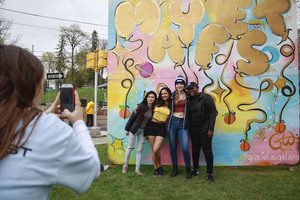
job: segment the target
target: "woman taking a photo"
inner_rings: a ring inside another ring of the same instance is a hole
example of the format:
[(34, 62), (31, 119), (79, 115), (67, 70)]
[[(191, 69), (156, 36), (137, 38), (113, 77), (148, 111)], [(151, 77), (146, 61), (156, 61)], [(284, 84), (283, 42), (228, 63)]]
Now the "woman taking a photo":
[(140, 104), (137, 104), (137, 112), (132, 112), (132, 113), (125, 127), (125, 133), (128, 137), (128, 146), (126, 150), (125, 157), (125, 161), (123, 166), (122, 173), (126, 174), (128, 172), (128, 168), (129, 160), (131, 153), (134, 148), (136, 138), (137, 136), (137, 140), (136, 161), (136, 166), (135, 171), (138, 175), (142, 175), (143, 174), (140, 168), (142, 153), (143, 148), (145, 143), (144, 130), (149, 120), (152, 118), (154, 106), (153, 105), (155, 102), (157, 97), (155, 92), (153, 91), (149, 91), (146, 95), (143, 100)]
[(8, 46), (0, 45), (0, 154), (0, 199), (23, 199), (27, 200), (36, 199), (48, 199), (49, 192), (53, 185), (57, 184), (65, 186), (78, 193), (83, 193), (88, 189), (94, 178), (98, 177), (100, 173), (100, 163), (98, 155), (83, 119), (83, 113), (80, 103), (78, 94), (75, 90), (75, 100), (76, 104), (75, 109), (71, 114), (66, 108), (64, 111), (65, 115), (73, 125), (73, 128), (60, 119), (55, 113), (60, 113), (58, 105), (60, 100), (58, 95), (52, 106), (45, 112), (39, 110), (38, 106), (42, 97), (44, 89), (44, 71), (42, 63), (33, 55), (24, 49), (14, 46)]
[(183, 156), (186, 168), (186, 179), (192, 179), (191, 170), (191, 161), (189, 149), (189, 133), (187, 125), (188, 120), (187, 117), (187, 104), (188, 104), (186, 91), (185, 90), (185, 81), (183, 76), (179, 75), (175, 81), (175, 92), (173, 92), (171, 98), (172, 98), (171, 113), (167, 123), (167, 130), (169, 134), (170, 151), (173, 167), (173, 171), (170, 176), (171, 178), (175, 177), (178, 173), (177, 147), (177, 138), (179, 138), (181, 149)]
[(160, 176), (164, 176), (164, 171), (161, 165), (161, 162), (160, 149), (166, 136), (165, 123), (169, 117), (171, 104), (171, 98), (170, 100), (171, 93), (170, 89), (167, 87), (163, 87), (160, 91), (156, 106), (154, 110), (153, 116), (151, 120), (147, 125), (145, 129), (145, 135), (148, 136), (149, 141), (151, 145), (152, 153), (152, 157), (154, 168), (154, 175), (155, 177)]

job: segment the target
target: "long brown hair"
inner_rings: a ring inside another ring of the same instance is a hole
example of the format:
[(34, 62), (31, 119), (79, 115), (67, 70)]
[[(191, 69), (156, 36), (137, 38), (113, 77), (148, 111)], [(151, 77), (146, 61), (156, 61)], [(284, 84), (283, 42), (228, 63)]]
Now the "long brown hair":
[[(23, 141), (23, 139), (27, 125), (37, 116), (39, 118), (43, 112), (34, 107), (34, 101), (33, 101), (37, 93), (41, 88), (41, 84), (44, 74), (43, 66), (39, 59), (24, 49), (11, 45), (8, 46), (0, 45), (0, 160), (7, 155), (11, 153), (15, 153), (19, 148), (23, 147), (32, 133), (34, 125), (28, 137)], [(19, 130), (16, 130), (17, 126), (22, 121), (22, 125)]]
[[(171, 97), (171, 93), (172, 94), (170, 89), (167, 87), (165, 87), (161, 89), (159, 95), (158, 99), (157, 97), (157, 102), (156, 106), (159, 107), (169, 106), (168, 107), (170, 110), (171, 108), (171, 101), (172, 101), (170, 97)], [(169, 95), (169, 99), (167, 101), (168, 103), (165, 102), (162, 98), (162, 91), (165, 90), (167, 91)]]
[(141, 108), (140, 114), (138, 120), (140, 123), (143, 120), (145, 112), (147, 111), (148, 104), (147, 99), (150, 94), (153, 94), (155, 98), (154, 102), (153, 104), (155, 105), (157, 98), (157, 96), (155, 92), (153, 91), (149, 91), (145, 96), (143, 100), (139, 105)]

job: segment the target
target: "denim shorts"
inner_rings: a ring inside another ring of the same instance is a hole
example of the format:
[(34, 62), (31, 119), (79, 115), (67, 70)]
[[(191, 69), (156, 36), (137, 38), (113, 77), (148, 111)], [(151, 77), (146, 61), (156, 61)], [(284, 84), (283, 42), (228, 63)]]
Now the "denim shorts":
[(165, 123), (160, 123), (149, 121), (151, 122), (148, 122), (145, 128), (145, 130), (144, 135), (147, 136), (160, 136), (164, 138), (166, 137)]

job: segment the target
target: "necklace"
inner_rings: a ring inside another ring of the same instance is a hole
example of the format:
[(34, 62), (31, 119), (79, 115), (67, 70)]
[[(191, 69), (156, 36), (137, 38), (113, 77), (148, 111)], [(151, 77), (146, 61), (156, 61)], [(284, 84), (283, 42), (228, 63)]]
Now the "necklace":
[(181, 95), (178, 95), (178, 100), (185, 100), (186, 96), (185, 94)]

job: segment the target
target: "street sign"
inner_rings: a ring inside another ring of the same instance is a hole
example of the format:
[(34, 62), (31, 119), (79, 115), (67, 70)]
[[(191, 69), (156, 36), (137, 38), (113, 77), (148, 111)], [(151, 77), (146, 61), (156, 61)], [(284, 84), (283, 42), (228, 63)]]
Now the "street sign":
[(59, 79), (63, 79), (64, 78), (64, 74), (62, 73), (47, 73), (47, 80)]

